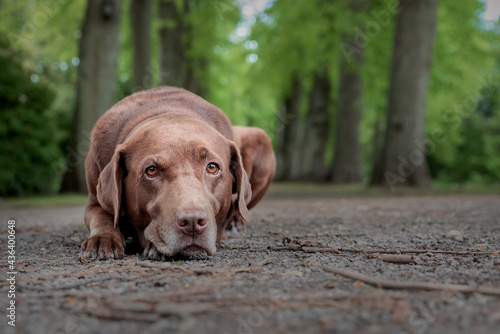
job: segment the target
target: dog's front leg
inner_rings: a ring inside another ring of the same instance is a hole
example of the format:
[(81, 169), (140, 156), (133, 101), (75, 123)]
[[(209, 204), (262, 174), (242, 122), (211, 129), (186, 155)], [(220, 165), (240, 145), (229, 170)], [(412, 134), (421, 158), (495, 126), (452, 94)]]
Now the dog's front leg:
[(81, 248), (81, 255), (84, 257), (103, 260), (109, 258), (113, 258), (118, 259), (123, 257), (125, 252), (124, 239), (120, 231), (119, 226), (114, 227), (114, 217), (102, 208), (99, 204), (93, 203), (89, 203), (85, 212), (85, 222), (90, 231), (90, 235), (87, 239), (83, 241)]

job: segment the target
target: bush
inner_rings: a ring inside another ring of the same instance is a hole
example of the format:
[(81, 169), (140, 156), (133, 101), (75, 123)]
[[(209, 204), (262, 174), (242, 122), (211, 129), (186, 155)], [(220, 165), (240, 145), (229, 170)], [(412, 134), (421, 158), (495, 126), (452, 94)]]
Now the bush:
[(484, 87), (482, 93), (484, 97), (477, 101), (477, 107), (474, 112), (465, 116), (462, 120), (459, 130), (459, 134), (461, 141), (455, 148), (453, 152), (454, 161), (449, 165), (440, 164), (437, 158), (432, 155), (429, 160), (430, 169), (434, 177), (443, 182), (450, 182), (463, 184), (468, 183), (497, 184), (500, 179), (500, 157), (498, 153), (500, 150), (500, 107), (498, 104), (498, 95), (499, 89), (495, 84), (489, 87)]
[(46, 86), (40, 82), (36, 83), (32, 82), (29, 74), (23, 67), (18, 59), (19, 55), (12, 52), (5, 40), (0, 40), (0, 103), (0, 196), (16, 196), (39, 193), (50, 193), (56, 191), (58, 186), (57, 174), (52, 170), (53, 162), (61, 159), (62, 155), (57, 141), (55, 121), (47, 113), (55, 94)]

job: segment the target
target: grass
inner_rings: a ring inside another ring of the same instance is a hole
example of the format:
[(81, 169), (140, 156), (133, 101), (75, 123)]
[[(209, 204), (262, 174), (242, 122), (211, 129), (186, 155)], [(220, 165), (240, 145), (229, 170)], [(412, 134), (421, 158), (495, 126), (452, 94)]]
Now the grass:
[(313, 196), (317, 195), (322, 196), (345, 197), (384, 196), (412, 196), (435, 195), (455, 195), (459, 194), (464, 195), (495, 194), (500, 194), (500, 184), (483, 185), (479, 184), (468, 184), (466, 185), (434, 183), (432, 187), (426, 187), (416, 188), (400, 186), (396, 186), (394, 191), (386, 187), (369, 187), (363, 184), (336, 185), (325, 183), (312, 184), (310, 183), (305, 184), (297, 183), (274, 183), (270, 188), (268, 197), (290, 197)]
[(0, 200), (0, 210), (15, 208), (30, 207), (45, 207), (62, 206), (85, 205), (87, 201), (88, 196), (80, 194), (59, 194), (61, 195), (40, 196), (36, 196), (21, 198), (9, 198)]
[[(326, 183), (321, 184), (307, 183), (273, 183), (270, 188), (267, 195), (270, 198), (278, 198), (282, 197), (287, 198), (314, 197), (318, 196), (323, 197), (365, 197), (394, 196), (414, 196), (437, 195), (460, 195), (500, 194), (500, 184), (485, 185), (473, 184), (465, 185), (443, 184), (435, 183), (432, 187), (424, 188), (396, 187), (393, 193), (389, 188), (377, 187), (368, 187), (364, 184), (342, 185), (334, 185)], [(61, 195), (41, 196), (37, 196), (22, 198), (14, 198), (0, 199), (0, 210), (28, 207), (47, 207), (62, 206), (85, 205), (87, 201), (87, 195), (75, 194), (59, 194)]]

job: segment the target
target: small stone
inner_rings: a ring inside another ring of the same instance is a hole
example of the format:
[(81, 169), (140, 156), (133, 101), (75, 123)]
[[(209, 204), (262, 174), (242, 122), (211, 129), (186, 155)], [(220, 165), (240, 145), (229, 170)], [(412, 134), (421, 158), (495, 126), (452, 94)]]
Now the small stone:
[(450, 230), (447, 234), (448, 237), (457, 241), (464, 241), (464, 237), (463, 233), (457, 230)]
[(300, 277), (303, 277), (304, 273), (301, 271), (297, 270), (294, 270), (290, 271), (286, 274), (289, 275)]

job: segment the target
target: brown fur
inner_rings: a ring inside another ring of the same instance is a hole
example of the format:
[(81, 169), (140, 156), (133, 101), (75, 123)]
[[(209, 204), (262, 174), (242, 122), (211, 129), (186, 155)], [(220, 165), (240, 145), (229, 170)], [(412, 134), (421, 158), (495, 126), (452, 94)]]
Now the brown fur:
[[(100, 118), (92, 131), (90, 151), (86, 160), (87, 182), (89, 193), (89, 199), (85, 214), (85, 222), (90, 231), (90, 236), (82, 243), (82, 255), (91, 258), (121, 258), (125, 253), (125, 238), (136, 239), (147, 258), (157, 258), (179, 254), (189, 255), (196, 253), (214, 254), (228, 222), (232, 219), (240, 224), (248, 218), (248, 209), (254, 206), (263, 196), (274, 174), (275, 162), (269, 139), (263, 130), (232, 127), (226, 115), (220, 110), (199, 97), (182, 89), (170, 87), (160, 87), (134, 94), (117, 103)], [(209, 163), (215, 163), (221, 170), (217, 173), (210, 173), (208, 167)], [(152, 165), (158, 172), (153, 176), (148, 176), (146, 171)]]
[[(244, 168), (248, 176), (251, 187), (252, 194), (251, 199), (247, 206), (249, 210), (254, 207), (262, 198), (266, 192), (275, 175), (276, 167), (276, 160), (271, 141), (265, 131), (259, 128), (251, 127), (233, 126), (233, 130), (234, 140), (240, 151)], [(239, 228), (244, 225), (244, 221), (239, 214), (234, 214), (229, 220), (229, 227)]]

